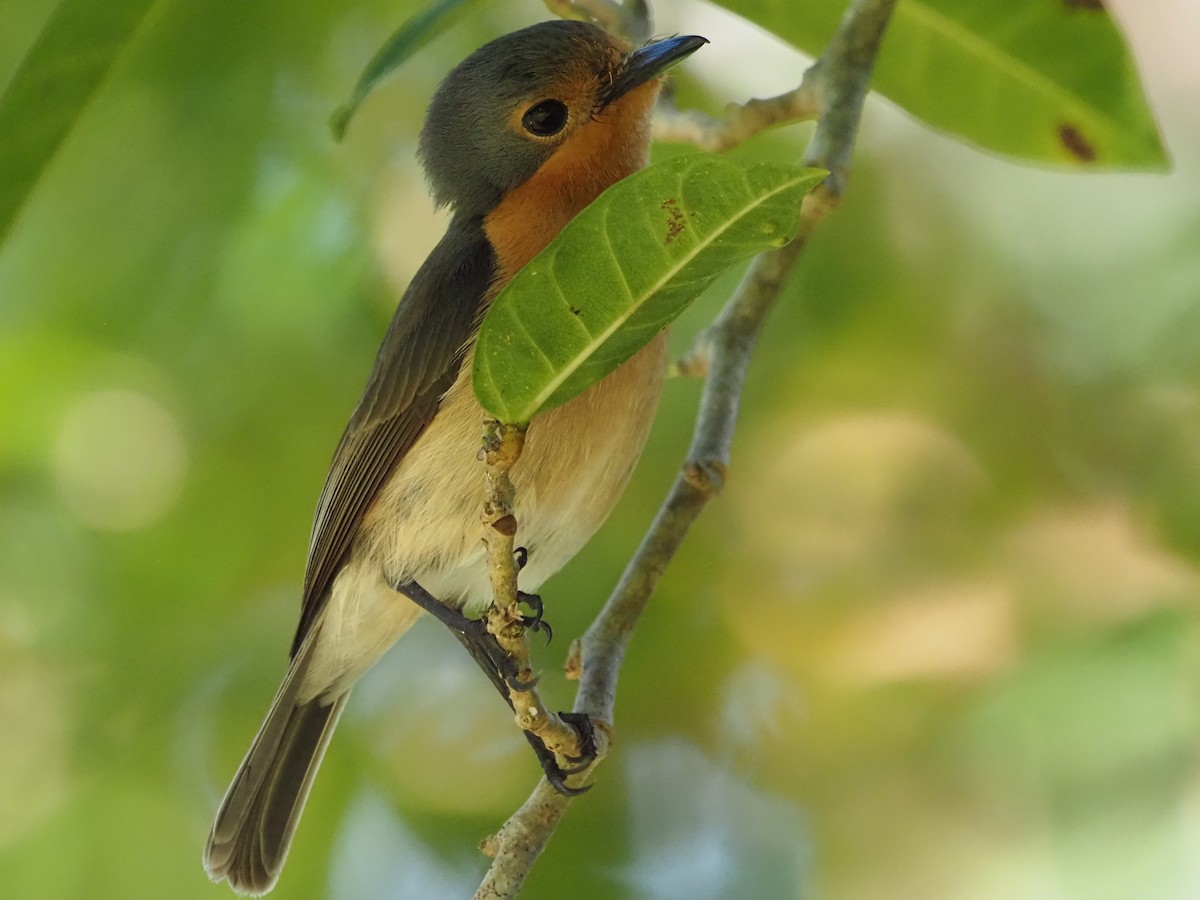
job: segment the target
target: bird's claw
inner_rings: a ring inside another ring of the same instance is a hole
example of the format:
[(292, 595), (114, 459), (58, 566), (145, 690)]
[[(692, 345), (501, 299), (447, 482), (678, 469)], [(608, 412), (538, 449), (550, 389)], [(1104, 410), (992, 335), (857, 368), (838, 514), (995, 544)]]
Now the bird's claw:
[(554, 753), (548, 749), (540, 737), (530, 732), (524, 732), (538, 759), (548, 783), (559, 793), (565, 796), (576, 796), (590, 790), (590, 785), (572, 787), (566, 784), (566, 778), (584, 772), (596, 759), (596, 751), (593, 726), (587, 714), (563, 712), (558, 716), (578, 733), (581, 755), (577, 757), (566, 757), (569, 766), (564, 767), (559, 765)]
[[(512, 707), (513, 703), (509, 691), (530, 691), (538, 682), (537, 675), (524, 681), (514, 661), (504, 650), (483, 619), (469, 619), (459, 611), (443, 604), (414, 581), (393, 586), (448, 627), (463, 644)], [(580, 756), (564, 757), (567, 766), (560, 766), (554, 752), (549, 749), (538, 735), (528, 731), (523, 732), (533, 749), (547, 780), (557, 792), (566, 796), (576, 796), (588, 790), (590, 785), (575, 788), (566, 784), (566, 779), (583, 772), (594, 762), (596, 755), (593, 724), (587, 714), (563, 712), (558, 715), (577, 732), (579, 740)], [(550, 626), (542, 619), (543, 603), (538, 595), (521, 593), (518, 598), (533, 610), (533, 616), (522, 619), (522, 624), (533, 631), (546, 631), (548, 641), (551, 636)]]
[(577, 774), (583, 772), (595, 762), (597, 755), (595, 740), (595, 729), (589, 716), (584, 713), (563, 712), (558, 715), (563, 721), (572, 726), (579, 736), (580, 755), (564, 757), (570, 765), (564, 772), (569, 775)]
[(528, 606), (534, 611), (532, 616), (522, 616), (521, 623), (524, 627), (534, 632), (545, 632), (547, 645), (552, 641), (553, 633), (550, 624), (543, 619), (544, 607), (543, 601), (539, 595), (518, 591), (517, 599)]
[(523, 617), (523, 622), (527, 627), (537, 630), (537, 626), (541, 623), (544, 605), (540, 595), (517, 591), (517, 598), (518, 602), (524, 603), (534, 611), (533, 617)]

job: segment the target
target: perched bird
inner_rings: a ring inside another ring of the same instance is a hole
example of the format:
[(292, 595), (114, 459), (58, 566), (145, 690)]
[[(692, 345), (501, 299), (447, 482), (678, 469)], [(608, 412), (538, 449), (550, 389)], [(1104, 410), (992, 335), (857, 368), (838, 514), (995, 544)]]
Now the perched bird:
[[(669, 38), (632, 50), (595, 25), (554, 20), (510, 34), (483, 46), (450, 73), (431, 101), (418, 148), (436, 202), (453, 210), (447, 232), (418, 271), (396, 310), (365, 389), (335, 452), (316, 511), (303, 588), (302, 610), (286, 676), (217, 814), (203, 857), (208, 874), (244, 894), (262, 895), (276, 883), (314, 776), (354, 682), (412, 625), (422, 609), (407, 597), (421, 589), (451, 609), (477, 617), (492, 598), (479, 527), (483, 487), (477, 455), (484, 416), (470, 385), (472, 350), (482, 313), (496, 293), (578, 213), (608, 187), (646, 164), (651, 114), (664, 71), (707, 41), (694, 35)], [(519, 543), (527, 550), (521, 588), (532, 591), (576, 554), (611, 512), (643, 448), (660, 394), (665, 368), (665, 332), (602, 381), (567, 403), (532, 418), (522, 456), (513, 470)]]

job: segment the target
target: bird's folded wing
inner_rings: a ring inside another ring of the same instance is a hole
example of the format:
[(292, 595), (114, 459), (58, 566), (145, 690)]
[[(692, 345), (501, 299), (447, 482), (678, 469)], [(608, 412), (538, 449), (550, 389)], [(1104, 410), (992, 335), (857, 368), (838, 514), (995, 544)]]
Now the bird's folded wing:
[(436, 415), (441, 399), (456, 378), (495, 276), (494, 254), (479, 222), (455, 222), (413, 279), (392, 320), (364, 393), (336, 450), (318, 504), (311, 537), (304, 585), (302, 613), (292, 650), (294, 654), (326, 602), (330, 588), (349, 551), (361, 521), (395, 467)]

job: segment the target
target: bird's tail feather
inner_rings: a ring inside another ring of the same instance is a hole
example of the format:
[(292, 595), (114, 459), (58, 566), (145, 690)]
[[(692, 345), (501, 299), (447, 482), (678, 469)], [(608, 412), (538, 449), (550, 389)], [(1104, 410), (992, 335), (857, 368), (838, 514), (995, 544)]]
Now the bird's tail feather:
[(276, 882), (314, 778), (349, 694), (348, 690), (335, 698), (300, 699), (299, 693), (315, 642), (311, 633), (298, 652), (270, 708), (219, 809), (204, 852), (204, 865), (212, 881), (227, 879), (234, 891), (256, 897), (269, 891)]

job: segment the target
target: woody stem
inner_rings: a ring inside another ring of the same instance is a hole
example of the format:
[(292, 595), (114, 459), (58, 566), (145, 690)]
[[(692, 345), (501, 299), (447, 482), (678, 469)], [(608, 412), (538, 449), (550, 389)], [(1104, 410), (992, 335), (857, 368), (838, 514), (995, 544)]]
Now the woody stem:
[(518, 606), (517, 568), (514, 555), (514, 540), (518, 525), (514, 510), (515, 492), (509, 473), (519, 458), (524, 445), (525, 428), (489, 420), (484, 425), (484, 444), (482, 454), (484, 465), (485, 501), (482, 515), (489, 573), (494, 597), (484, 616), (487, 628), (513, 663), (521, 685), (506, 684), (506, 691), (518, 725), (525, 731), (536, 735), (550, 752), (569, 758), (584, 756), (579, 733), (559, 716), (547, 710), (534, 686), (536, 680), (530, 662), (529, 642)]

